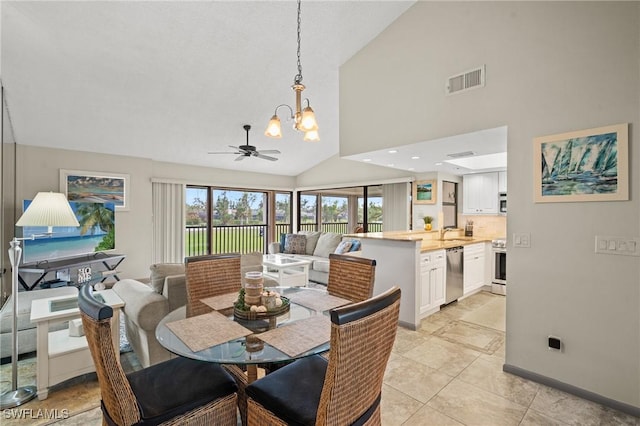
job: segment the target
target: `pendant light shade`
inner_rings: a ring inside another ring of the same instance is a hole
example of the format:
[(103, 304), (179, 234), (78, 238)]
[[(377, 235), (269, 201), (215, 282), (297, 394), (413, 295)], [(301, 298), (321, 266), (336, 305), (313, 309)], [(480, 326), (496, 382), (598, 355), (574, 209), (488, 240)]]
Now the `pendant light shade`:
[(275, 113), (270, 120), (267, 128), (265, 132), (266, 137), (277, 138), (281, 138), (282, 136), (281, 127), (281, 123), (279, 118)]

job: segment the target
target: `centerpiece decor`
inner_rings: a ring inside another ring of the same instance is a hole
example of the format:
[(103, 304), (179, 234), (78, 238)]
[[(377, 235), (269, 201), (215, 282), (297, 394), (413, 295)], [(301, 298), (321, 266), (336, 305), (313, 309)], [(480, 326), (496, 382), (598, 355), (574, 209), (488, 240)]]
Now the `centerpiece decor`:
[(289, 299), (274, 291), (267, 289), (263, 289), (263, 277), (261, 272), (246, 272), (244, 287), (240, 289), (237, 301), (234, 305), (234, 316), (237, 318), (251, 320), (279, 316), (289, 311), (290, 307)]

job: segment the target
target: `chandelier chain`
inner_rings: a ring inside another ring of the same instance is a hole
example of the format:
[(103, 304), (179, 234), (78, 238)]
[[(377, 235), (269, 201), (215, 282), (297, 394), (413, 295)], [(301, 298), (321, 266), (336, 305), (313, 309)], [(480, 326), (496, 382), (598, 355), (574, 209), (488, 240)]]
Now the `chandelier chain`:
[(299, 85), (302, 81), (303, 77), (302, 75), (301, 56), (300, 52), (301, 48), (301, 0), (298, 0), (297, 3), (297, 66), (298, 74), (294, 78), (294, 83)]

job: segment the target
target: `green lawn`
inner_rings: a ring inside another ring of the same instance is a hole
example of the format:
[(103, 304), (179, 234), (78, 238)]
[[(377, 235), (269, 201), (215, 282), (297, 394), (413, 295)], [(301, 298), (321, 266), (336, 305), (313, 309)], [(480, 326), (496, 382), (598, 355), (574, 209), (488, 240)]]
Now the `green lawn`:
[[(255, 251), (264, 252), (265, 243), (264, 238), (260, 233), (260, 228), (245, 227), (247, 228), (213, 228), (212, 254), (234, 252), (245, 253)], [(206, 234), (204, 229), (200, 228), (187, 228), (185, 235), (185, 255), (188, 256), (207, 254), (206, 239)]]

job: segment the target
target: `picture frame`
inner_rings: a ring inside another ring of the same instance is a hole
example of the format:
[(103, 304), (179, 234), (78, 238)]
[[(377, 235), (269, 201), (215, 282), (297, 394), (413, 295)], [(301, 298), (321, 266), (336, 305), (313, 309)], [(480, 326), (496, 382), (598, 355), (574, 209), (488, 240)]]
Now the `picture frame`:
[(560, 202), (623, 201), (629, 199), (628, 123), (623, 123), (601, 127), (534, 138), (533, 142), (534, 198), (535, 203)]
[(424, 180), (422, 181), (415, 181), (413, 184), (413, 204), (435, 204), (437, 199), (437, 180)]
[(66, 195), (69, 201), (112, 202), (115, 204), (116, 211), (128, 211), (130, 206), (129, 190), (130, 188), (130, 178), (128, 174), (124, 174), (107, 172), (98, 172), (60, 169), (60, 191)]

